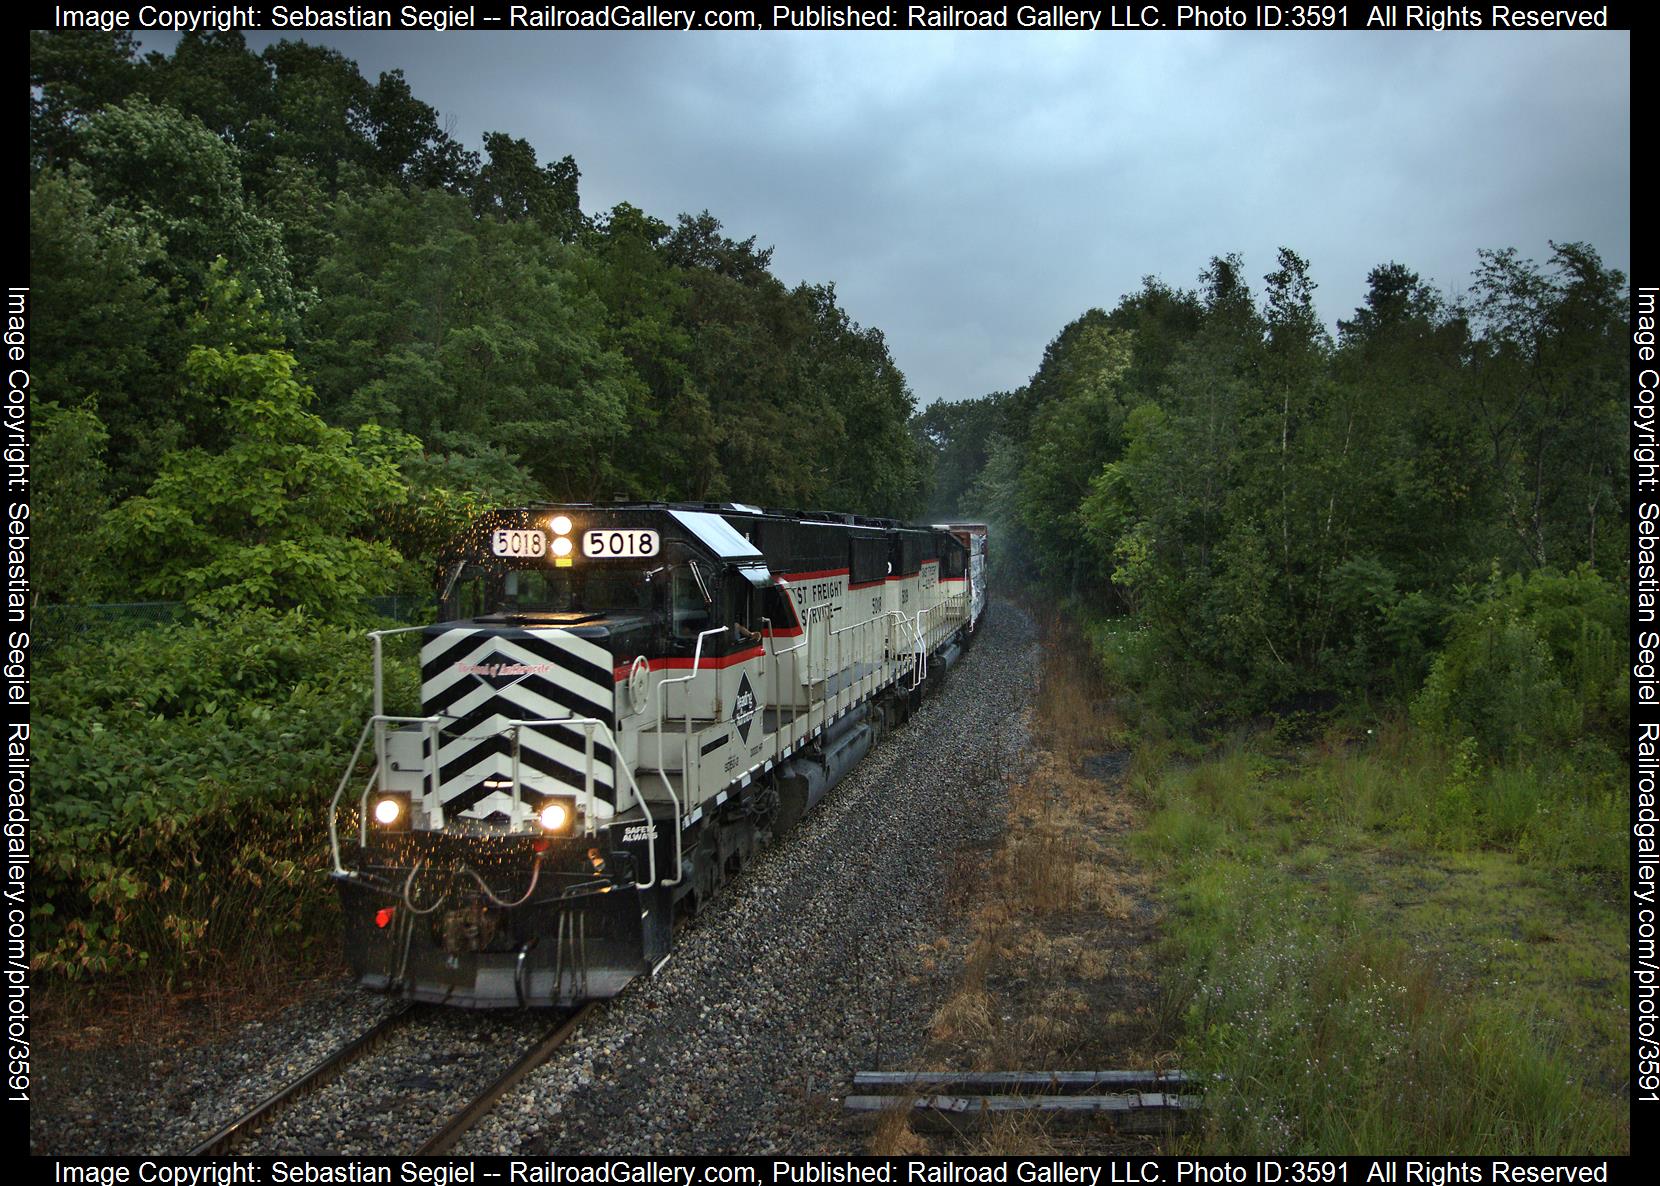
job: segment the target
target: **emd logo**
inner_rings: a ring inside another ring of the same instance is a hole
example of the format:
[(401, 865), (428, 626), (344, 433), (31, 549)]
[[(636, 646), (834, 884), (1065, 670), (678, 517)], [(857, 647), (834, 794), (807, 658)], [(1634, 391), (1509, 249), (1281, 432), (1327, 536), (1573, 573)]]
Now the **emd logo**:
[(734, 705), (733, 720), (743, 741), (747, 742), (750, 726), (757, 707), (756, 698), (746, 672), (742, 677)]

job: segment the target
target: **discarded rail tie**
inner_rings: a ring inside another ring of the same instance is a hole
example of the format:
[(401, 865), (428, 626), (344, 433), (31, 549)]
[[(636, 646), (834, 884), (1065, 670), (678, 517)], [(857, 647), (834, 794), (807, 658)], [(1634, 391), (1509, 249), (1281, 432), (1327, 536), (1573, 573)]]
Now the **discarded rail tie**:
[(853, 1087), (865, 1093), (845, 1096), (843, 1109), (872, 1118), (896, 1109), (909, 1109), (913, 1121), (928, 1127), (971, 1128), (998, 1116), (1021, 1114), (1036, 1115), (1055, 1122), (1106, 1122), (1125, 1133), (1165, 1130), (1186, 1126), (1201, 1104), (1192, 1078), (1179, 1071), (1111, 1071), (998, 1072), (922, 1071), (857, 1071)]

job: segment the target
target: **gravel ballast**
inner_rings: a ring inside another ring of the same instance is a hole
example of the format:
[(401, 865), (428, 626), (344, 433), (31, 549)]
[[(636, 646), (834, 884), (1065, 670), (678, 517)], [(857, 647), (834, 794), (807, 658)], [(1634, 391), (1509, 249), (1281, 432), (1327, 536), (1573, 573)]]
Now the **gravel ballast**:
[[(949, 966), (924, 973), (922, 949), (954, 925), (945, 890), (962, 852), (990, 844), (1002, 831), (1006, 809), (1002, 776), (1027, 753), (1026, 714), (1037, 678), (1037, 639), (1030, 619), (1016, 607), (1000, 602), (982, 636), (905, 726), (891, 734), (792, 832), (768, 849), (698, 917), (678, 931), (672, 956), (654, 977), (630, 985), (460, 1141), (456, 1154), (855, 1152), (864, 1138), (838, 1108), (856, 1070), (898, 1066), (924, 1043), (930, 1017), (948, 983)], [(177, 1052), (90, 1052), (44, 1066), (29, 1127), (36, 1152), (176, 1153), (187, 1149), (388, 1010), (389, 1001), (344, 988), (324, 993), (225, 1042)], [(531, 1042), (546, 1017), (457, 1013), (417, 1024), (330, 1087), (301, 1102), (249, 1152), (408, 1154), (436, 1129), (467, 1084), (480, 1085)]]

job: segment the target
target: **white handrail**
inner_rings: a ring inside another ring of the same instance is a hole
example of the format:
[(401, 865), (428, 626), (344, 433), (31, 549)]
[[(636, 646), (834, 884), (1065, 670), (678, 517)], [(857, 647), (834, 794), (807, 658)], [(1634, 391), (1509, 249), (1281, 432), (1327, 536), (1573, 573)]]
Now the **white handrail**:
[[(422, 724), (431, 734), (428, 760), (432, 791), (435, 795), (438, 787), (436, 731), (441, 723), (441, 717), (400, 717), (375, 714), (365, 723), (353, 753), (338, 784), (329, 809), (329, 827), (332, 859), (335, 873), (346, 873), (340, 858), (337, 821), (339, 803), (372, 728), (383, 738), (385, 724)], [(360, 822), (360, 845), (367, 843), (367, 816), (364, 810), (371, 786), (375, 784), (384, 762), (384, 749), (376, 754), (376, 763), (359, 798)]]
[[(722, 626), (708, 629), (697, 635), (692, 668), (685, 677), (659, 680), (658, 693), (659, 708), (656, 725), (659, 739), (659, 759), (658, 772), (664, 787), (676, 804), (676, 832), (677, 858), (681, 853), (681, 834), (683, 830), (679, 800), (674, 794), (666, 772), (661, 765), (661, 751), (666, 712), (667, 688), (669, 684), (689, 683), (699, 672), (704, 639), (724, 632), (729, 628)], [(690, 710), (689, 697), (684, 718), (682, 776), (685, 783), (687, 810), (689, 810), (693, 795), (690, 765)], [(677, 864), (676, 881), (668, 884), (678, 884), (682, 874)]]
[[(596, 730), (602, 733), (614, 756), (622, 753), (610, 728), (604, 721), (593, 718), (564, 717), (538, 720), (509, 720), (505, 726), (513, 730), (514, 758), (514, 803), (519, 801), (519, 769), (518, 764), (519, 730), (523, 727), (552, 726), (579, 726), (584, 728), (589, 759), (586, 781), (585, 834), (592, 834), (593, 785), (592, 780), (592, 741)], [(636, 889), (649, 889), (658, 884), (655, 857), (655, 819), (626, 761), (616, 763), (622, 770), (648, 824), (649, 875), (647, 882), (635, 882)], [(682, 833), (677, 826), (675, 835), (676, 847), (676, 878), (659, 883), (667, 888), (678, 885), (682, 878)], [(679, 798), (665, 784), (675, 808), (677, 825), (680, 811)]]

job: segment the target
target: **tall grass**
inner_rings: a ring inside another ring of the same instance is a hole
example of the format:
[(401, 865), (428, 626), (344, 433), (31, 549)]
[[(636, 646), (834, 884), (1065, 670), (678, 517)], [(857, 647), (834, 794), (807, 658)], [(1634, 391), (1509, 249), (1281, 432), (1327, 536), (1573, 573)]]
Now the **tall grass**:
[[(1523, 998), (1447, 972), (1437, 952), (1417, 949), (1386, 917), (1387, 895), (1405, 884), (1414, 895), (1431, 892), (1411, 874), (1463, 849), (1499, 850), (1515, 858), (1614, 896), (1624, 856), (1602, 838), (1620, 835), (1606, 788), (1576, 779), (1573, 764), (1487, 766), (1470, 746), (1447, 749), (1395, 723), (1358, 745), (1334, 739), (1302, 760), (1265, 756), (1238, 742), (1196, 766), (1143, 767), (1136, 784), (1154, 811), (1137, 841), (1141, 852), (1163, 864), (1175, 910), (1169, 922), (1170, 1010), (1183, 1026), (1185, 1068), (1210, 1077), (1202, 1147), (1210, 1152), (1371, 1153), (1578, 1153), (1627, 1149), (1630, 1135), (1615, 1093), (1589, 1088), (1586, 1051), (1561, 1048), (1549, 1019), (1533, 1016)], [(1462, 926), (1496, 928), (1507, 904), (1497, 890)], [(1406, 869), (1389, 884), (1373, 864), (1386, 856)], [(1616, 1064), (1617, 1051), (1592, 1054), (1592, 1067)], [(1543, 925), (1529, 939), (1549, 938)]]

